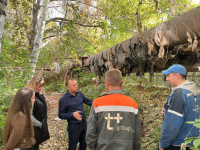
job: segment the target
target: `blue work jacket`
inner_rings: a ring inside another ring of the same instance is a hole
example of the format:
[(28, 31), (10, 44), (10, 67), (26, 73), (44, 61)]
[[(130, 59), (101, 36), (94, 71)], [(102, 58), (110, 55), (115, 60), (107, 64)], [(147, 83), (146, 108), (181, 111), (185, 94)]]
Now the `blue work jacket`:
[[(194, 96), (190, 91), (183, 89), (178, 89), (174, 91), (173, 91), (171, 95), (168, 98), (165, 104), (164, 108), (164, 115), (162, 127), (161, 132), (161, 138), (159, 143), (160, 147), (164, 149), (170, 146), (170, 145), (177, 146), (181, 146), (181, 144), (185, 142), (185, 138), (194, 137), (198, 137), (199, 135), (199, 128), (187, 123), (189, 121), (194, 121), (199, 118), (200, 102), (200, 94), (198, 94)], [(193, 144), (194, 143), (190, 143), (186, 146), (192, 146)]]
[(62, 119), (67, 119), (68, 123), (72, 124), (75, 123), (80, 123), (82, 122), (73, 117), (73, 112), (80, 111), (83, 113), (79, 113), (82, 115), (82, 121), (86, 120), (86, 116), (85, 114), (83, 102), (84, 103), (90, 106), (91, 106), (93, 101), (87, 98), (79, 91), (78, 91), (75, 96), (72, 95), (68, 92), (63, 95), (60, 99), (59, 102), (59, 118)]

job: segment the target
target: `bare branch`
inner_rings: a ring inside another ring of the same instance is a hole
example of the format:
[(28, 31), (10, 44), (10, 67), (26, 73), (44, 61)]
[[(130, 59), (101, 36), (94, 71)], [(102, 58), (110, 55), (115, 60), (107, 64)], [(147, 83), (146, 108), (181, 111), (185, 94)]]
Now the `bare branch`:
[[(95, 48), (94, 44), (93, 46), (91, 42), (90, 42), (86, 39), (82, 37), (72, 36), (72, 38), (73, 38), (80, 41), (84, 41), (88, 43), (97, 50), (98, 50), (96, 46)], [(57, 37), (60, 35), (53, 34), (55, 35), (51, 35), (47, 37), (44, 37), (43, 40), (45, 40), (51, 38)], [(61, 34), (63, 35), (63, 36), (67, 34), (67, 32), (65, 32)]]
[[(89, 6), (100, 10), (103, 11), (103, 10), (97, 7), (87, 3), (81, 1), (73, 0), (68, 0), (68, 1), (81, 3), (82, 4), (88, 5)], [(60, 1), (62, 0), (50, 0), (50, 2)]]
[(90, 42), (86, 39), (82, 37), (72, 36), (74, 39), (78, 40), (82, 40), (88, 43), (97, 50), (98, 50), (96, 46), (95, 48), (94, 44), (93, 46), (91, 42)]
[(51, 22), (53, 21), (56, 22), (61, 22), (62, 20), (67, 21), (69, 21), (65, 18), (61, 17), (54, 17), (56, 18), (52, 18), (48, 20), (46, 20), (46, 25)]
[(103, 11), (103, 10), (97, 7), (84, 2), (78, 1), (76, 2), (81, 3), (87, 5), (91, 7), (93, 7), (102, 11)]
[(59, 35), (50, 35), (52, 36), (45, 37), (41, 40), (43, 41), (50, 38), (57, 37)]
[[(46, 25), (51, 22), (53, 21), (56, 22), (65, 22), (70, 21), (68, 19), (60, 17), (54, 17), (56, 18), (52, 18), (46, 21)], [(87, 25), (77, 22), (75, 22), (75, 24), (85, 27), (101, 27), (98, 25)]]
[(89, 27), (101, 27), (98, 25), (86, 25), (79, 23), (74, 23), (80, 25), (80, 26)]

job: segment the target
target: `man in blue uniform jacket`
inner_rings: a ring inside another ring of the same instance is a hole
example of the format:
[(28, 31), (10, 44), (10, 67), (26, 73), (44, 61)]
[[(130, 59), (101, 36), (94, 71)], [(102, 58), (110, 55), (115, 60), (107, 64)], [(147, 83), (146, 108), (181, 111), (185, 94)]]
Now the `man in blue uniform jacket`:
[[(200, 100), (200, 96), (197, 89), (196, 85), (192, 82), (186, 80), (187, 72), (184, 66), (177, 64), (170, 66), (167, 70), (162, 71), (162, 73), (166, 75), (166, 79), (174, 87), (164, 106), (164, 115), (162, 127), (161, 132), (161, 136), (159, 144), (159, 150), (180, 150), (181, 144), (185, 142), (184, 138), (189, 137), (198, 137), (199, 135), (199, 129), (195, 127), (191, 124), (185, 123), (189, 121), (194, 121), (199, 118)], [(189, 147), (192, 147), (193, 143), (189, 143), (186, 149), (189, 150)]]
[(68, 150), (76, 150), (76, 147), (78, 142), (80, 143), (79, 150), (85, 150), (87, 146), (85, 139), (87, 126), (86, 121), (86, 117), (83, 103), (84, 103), (90, 106), (92, 105), (92, 101), (84, 96), (79, 90), (78, 92), (78, 86), (76, 80), (72, 78), (69, 78), (65, 83), (68, 90), (60, 99), (59, 102), (59, 118), (62, 119), (67, 119), (68, 123), (68, 127), (67, 129), (69, 137), (69, 146)]

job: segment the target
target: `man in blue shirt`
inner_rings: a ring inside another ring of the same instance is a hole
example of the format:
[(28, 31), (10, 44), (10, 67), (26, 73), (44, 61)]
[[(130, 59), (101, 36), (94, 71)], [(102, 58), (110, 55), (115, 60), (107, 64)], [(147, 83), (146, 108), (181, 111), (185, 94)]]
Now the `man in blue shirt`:
[[(200, 102), (200, 94), (199, 94), (196, 86), (193, 82), (186, 80), (187, 72), (184, 66), (178, 64), (174, 64), (166, 70), (162, 71), (162, 73), (166, 75), (166, 79), (174, 87), (164, 106), (164, 114), (162, 127), (161, 132), (161, 136), (159, 144), (159, 150), (180, 150), (181, 146), (181, 144), (185, 142), (185, 138), (194, 137), (198, 137), (199, 135), (199, 129), (191, 124), (186, 123), (189, 121), (194, 121), (199, 118)], [(192, 142), (187, 145), (186, 150), (188, 150), (193, 146)]]
[(62, 119), (67, 119), (68, 123), (68, 127), (67, 129), (69, 137), (69, 146), (68, 150), (76, 150), (76, 147), (78, 142), (80, 143), (79, 150), (85, 150), (87, 146), (85, 139), (87, 126), (86, 121), (86, 117), (83, 103), (84, 103), (90, 106), (92, 105), (92, 101), (84, 96), (79, 90), (78, 92), (78, 86), (76, 80), (72, 78), (69, 78), (66, 82), (66, 86), (68, 90), (60, 99), (59, 102), (59, 118)]

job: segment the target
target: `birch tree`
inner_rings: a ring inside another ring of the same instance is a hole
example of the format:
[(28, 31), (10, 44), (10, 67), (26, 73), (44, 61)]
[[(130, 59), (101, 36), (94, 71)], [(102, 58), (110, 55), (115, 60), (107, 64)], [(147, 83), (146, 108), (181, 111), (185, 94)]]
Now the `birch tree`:
[(46, 17), (47, 11), (49, 0), (43, 0), (42, 6), (41, 7), (39, 20), (37, 28), (37, 32), (34, 44), (33, 49), (31, 56), (31, 60), (30, 65), (32, 67), (32, 71), (34, 74), (35, 70), (35, 69), (38, 59), (42, 45), (42, 41), (45, 28)]
[(8, 0), (0, 0), (0, 58), (1, 56), (1, 43), (2, 39), (3, 31), (4, 24), (6, 15), (7, 1)]

